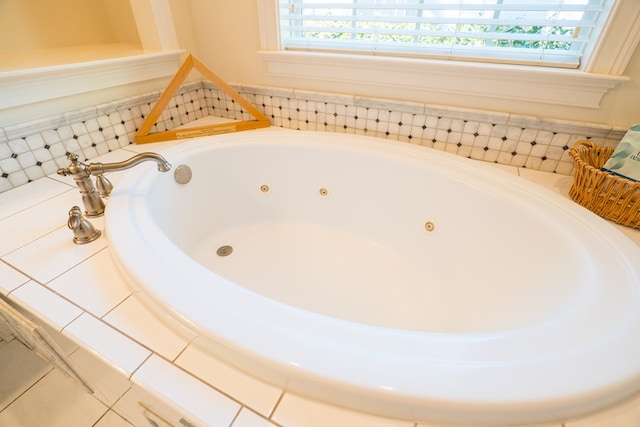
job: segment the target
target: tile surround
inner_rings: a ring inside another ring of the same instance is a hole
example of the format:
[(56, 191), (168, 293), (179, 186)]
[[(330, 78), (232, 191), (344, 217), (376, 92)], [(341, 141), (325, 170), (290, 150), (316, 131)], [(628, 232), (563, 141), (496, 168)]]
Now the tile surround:
[[(131, 291), (117, 271), (108, 249), (103, 249), (76, 267), (64, 273), (48, 283), (48, 288), (65, 298), (75, 302), (81, 308), (102, 318), (131, 295)], [(100, 281), (108, 282), (109, 286), (99, 286)]]
[[(76, 245), (69, 238), (70, 230), (66, 227), (64, 215), (68, 212), (68, 208), (75, 204), (72, 202), (60, 210), (47, 212), (60, 212), (58, 219), (59, 228), (43, 237), (20, 248), (6, 255), (4, 260), (21, 269), (30, 267), (34, 259), (40, 260), (37, 268), (30, 269), (30, 276), (42, 283), (47, 283), (59, 275), (61, 270), (66, 271), (93, 255), (97, 251), (106, 247), (106, 241), (101, 239), (96, 240), (90, 244)], [(103, 219), (99, 218), (91, 222), (100, 229), (104, 231)], [(65, 250), (61, 254), (60, 249)]]
[[(414, 422), (377, 417), (372, 415), (357, 412), (311, 400), (290, 393), (286, 393), (279, 404), (278, 409), (273, 418), (274, 421), (285, 426), (294, 426), (323, 427), (329, 425), (342, 425), (354, 427), (366, 427), (374, 425), (380, 427), (415, 427)], [(437, 427), (435, 426), (424, 426), (427, 427)]]
[[(236, 84), (235, 89), (268, 117), (272, 125), (285, 128), (361, 134), (422, 145), (479, 160), (569, 175), (574, 169), (567, 152), (574, 140), (589, 138), (603, 145), (616, 145), (627, 129), (616, 129), (606, 125), (564, 121), (419, 103), (299, 90)], [(91, 160), (98, 156), (130, 145), (138, 128), (157, 100), (161, 92), (157, 92), (0, 128), (0, 193), (55, 173), (57, 169), (68, 165), (67, 152), (79, 154), (82, 160)], [(210, 82), (200, 82), (186, 85), (178, 91), (151, 132), (168, 130), (206, 116), (214, 116), (242, 120), (253, 118)]]
[(27, 277), (0, 261), (0, 277), (2, 277), (2, 281), (0, 281), (0, 295), (5, 295), (9, 293), (21, 285), (29, 281), (29, 278)]
[(266, 383), (256, 378), (235, 369), (217, 360), (213, 360), (207, 353), (194, 345), (187, 348), (174, 363), (188, 371), (193, 373), (204, 382), (210, 384), (227, 395), (233, 396), (245, 405), (264, 417), (269, 417), (275, 409), (282, 393), (280, 388)]
[[(11, 299), (19, 305), (23, 309), (40, 319), (47, 319), (47, 324), (54, 330), (59, 331), (72, 322), (82, 314), (81, 310), (71, 303), (61, 298), (54, 293), (34, 281), (30, 281), (11, 292)], [(56, 313), (53, 316), (49, 313)]]
[(231, 427), (274, 427), (274, 425), (259, 416), (250, 410), (246, 408), (242, 408)]
[[(71, 187), (66, 187), (65, 192), (50, 199), (21, 211), (17, 214), (11, 215), (3, 220), (8, 224), (12, 224), (12, 226), (8, 226), (0, 241), (0, 255), (4, 255), (18, 247), (28, 244), (43, 235), (63, 226), (68, 218), (61, 216), (66, 214), (71, 206), (78, 203), (78, 192)], [(61, 212), (60, 217), (56, 217), (56, 215), (43, 215), (42, 212)], [(27, 228), (22, 224), (30, 224)], [(7, 207), (11, 206), (8, 202)]]
[[(102, 319), (116, 329), (126, 334), (136, 340), (144, 343), (150, 347), (155, 349), (156, 353), (164, 357), (169, 360), (174, 360), (187, 347), (187, 342), (184, 338), (173, 331), (158, 320), (150, 311), (146, 310), (138, 298), (133, 294), (127, 298), (113, 310)], [(135, 324), (130, 320), (135, 318)]]
[(117, 368), (119, 372), (124, 373), (127, 377), (131, 375), (138, 369), (141, 364), (151, 356), (151, 352), (105, 323), (85, 312), (72, 323), (63, 329), (63, 336), (75, 341), (80, 342), (98, 354), (113, 367)]
[(204, 383), (179, 369), (174, 365), (154, 355), (131, 377), (135, 385), (139, 385), (148, 390), (163, 390), (156, 396), (170, 402), (190, 414), (198, 414), (197, 418), (193, 415), (185, 422), (176, 420), (172, 425), (216, 426), (217, 425), (226, 426), (231, 424), (241, 408), (240, 404), (233, 401), (221, 393), (209, 387)]

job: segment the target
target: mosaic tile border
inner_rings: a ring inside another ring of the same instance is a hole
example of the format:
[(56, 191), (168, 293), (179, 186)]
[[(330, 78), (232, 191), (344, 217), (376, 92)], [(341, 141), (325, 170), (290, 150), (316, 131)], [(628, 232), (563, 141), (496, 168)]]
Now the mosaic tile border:
[[(627, 131), (601, 125), (522, 116), (365, 97), (246, 85), (234, 85), (237, 91), (266, 115), (273, 125), (285, 128), (361, 134), (426, 146), (474, 159), (568, 175), (574, 171), (567, 153), (574, 141), (590, 139), (601, 145), (615, 146)], [(79, 110), (0, 128), (0, 193), (56, 172), (58, 168), (67, 166), (66, 152), (78, 153), (85, 161), (131, 144), (136, 131), (159, 97), (160, 91)], [(208, 115), (241, 120), (251, 120), (251, 116), (242, 110), (240, 106), (209, 82), (187, 84), (177, 92), (151, 132), (171, 129)]]

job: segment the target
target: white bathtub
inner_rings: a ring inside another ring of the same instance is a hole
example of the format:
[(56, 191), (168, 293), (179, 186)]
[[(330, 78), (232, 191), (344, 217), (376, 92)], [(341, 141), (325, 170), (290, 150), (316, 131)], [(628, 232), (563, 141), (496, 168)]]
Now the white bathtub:
[(140, 166), (123, 176), (109, 201), (105, 221), (110, 248), (122, 273), (158, 314), (196, 333), (204, 347), (218, 357), (251, 374), (292, 391), (335, 404), (377, 414), (413, 420), (478, 425), (499, 425), (566, 421), (613, 405), (640, 391), (640, 249), (608, 223), (579, 206), (540, 187), (458, 156), (408, 144), (350, 135), (266, 129), (190, 140), (162, 153), (175, 166), (188, 165), (194, 174), (190, 183), (178, 184), (171, 173), (158, 173), (153, 164)]

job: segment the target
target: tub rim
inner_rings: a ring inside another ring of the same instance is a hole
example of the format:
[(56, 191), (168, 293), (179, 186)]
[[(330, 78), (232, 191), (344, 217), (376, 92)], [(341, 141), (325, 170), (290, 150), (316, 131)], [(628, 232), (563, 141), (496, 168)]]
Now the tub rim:
[[(640, 378), (640, 363), (628, 363), (634, 359), (640, 361), (640, 346), (624, 338), (640, 332), (640, 304), (638, 296), (638, 272), (631, 268), (631, 259), (640, 260), (640, 248), (605, 221), (556, 194), (523, 180), (508, 183), (536, 198), (548, 198), (555, 208), (574, 219), (572, 228), (587, 233), (588, 240), (605, 242), (607, 253), (624, 256), (636, 283), (626, 309), (609, 314), (611, 324), (588, 345), (539, 358), (472, 360), (469, 345), (486, 347), (496, 354), (508, 354), (508, 347), (518, 345), (532, 347), (528, 343), (549, 333), (562, 331), (556, 323), (510, 333), (478, 334), (468, 336), (400, 331), (368, 326), (307, 312), (269, 299), (237, 286), (217, 276), (218, 291), (228, 298), (224, 304), (204, 305), (205, 298), (196, 298), (198, 314), (187, 314), (194, 306), (194, 300), (184, 287), (209, 295), (212, 291), (196, 285), (213, 274), (186, 256), (173, 253), (169, 259), (158, 254), (157, 247), (173, 245), (164, 235), (144, 234), (145, 240), (128, 238), (129, 234), (155, 223), (145, 210), (147, 187), (160, 176), (148, 168), (132, 171), (123, 177), (109, 200), (105, 223), (110, 250), (118, 268), (156, 314), (173, 318), (200, 336), (200, 345), (217, 352), (219, 357), (246, 370), (255, 362), (264, 366), (258, 376), (291, 390), (336, 403), (346, 402), (359, 409), (375, 407), (374, 411), (389, 416), (422, 420), (448, 422), (540, 422), (561, 420), (608, 406), (638, 391), (632, 383)], [(202, 138), (177, 145), (164, 153), (173, 164), (172, 156), (187, 155), (240, 143), (252, 144), (255, 136), (289, 139), (298, 137), (294, 132), (266, 129), (237, 134)], [(405, 152), (459, 165), (489, 181), (503, 179), (508, 175), (476, 167), (465, 159), (399, 142), (377, 141), (350, 136), (371, 148), (390, 153)], [(390, 378), (386, 368), (390, 366), (410, 366), (417, 371)], [(305, 136), (326, 141), (345, 136), (305, 131)], [(150, 274), (140, 261), (141, 254), (146, 262), (156, 261), (162, 268)], [(236, 311), (246, 307), (265, 309), (263, 317)], [(607, 371), (595, 375), (593, 365), (607, 365)], [(335, 331), (350, 331), (349, 337), (339, 341)], [(433, 348), (449, 348), (446, 357), (438, 356)], [(552, 365), (554, 370), (541, 381), (541, 369), (547, 371)], [(181, 291), (177, 293), (173, 282), (179, 278), (182, 283)], [(245, 352), (244, 360), (236, 360), (238, 348)], [(284, 344), (294, 339), (299, 348), (289, 348)], [(260, 340), (244, 335), (257, 330)], [(309, 330), (326, 341), (310, 339)], [(320, 353), (325, 356), (311, 361), (310, 355)], [(390, 353), (388, 344), (380, 346), (393, 341), (396, 350)], [(430, 380), (424, 383), (415, 381), (416, 375)], [(128, 213), (128, 222), (114, 212)], [(517, 377), (521, 386), (514, 390), (513, 379)], [(576, 392), (577, 384), (590, 391)], [(343, 390), (337, 402), (334, 390)], [(584, 361), (581, 368), (576, 362), (576, 357)], [(270, 369), (278, 369), (279, 375), (272, 375)], [(358, 347), (353, 347), (354, 337), (358, 338)], [(495, 389), (488, 394), (487, 383)], [(149, 280), (156, 283), (151, 287), (145, 285)], [(368, 347), (362, 348), (364, 337)], [(310, 385), (318, 389), (310, 393)]]

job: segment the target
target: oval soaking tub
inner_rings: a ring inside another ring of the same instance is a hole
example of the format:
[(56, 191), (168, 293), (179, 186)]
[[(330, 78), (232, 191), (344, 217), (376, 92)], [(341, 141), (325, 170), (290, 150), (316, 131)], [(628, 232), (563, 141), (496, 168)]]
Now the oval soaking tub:
[(310, 397), (367, 412), (409, 420), (478, 425), (494, 425), (559, 422), (603, 409), (635, 394), (640, 388), (640, 248), (608, 223), (574, 203), (533, 184), (465, 158), (422, 147), (361, 136), (269, 129), (193, 139), (162, 152), (175, 168), (185, 164), (192, 170), (192, 181), (180, 185), (171, 173), (158, 174), (153, 164), (124, 174), (109, 200), (105, 223), (110, 249), (122, 273), (158, 315), (197, 334), (199, 342), (216, 357), (266, 381)]

